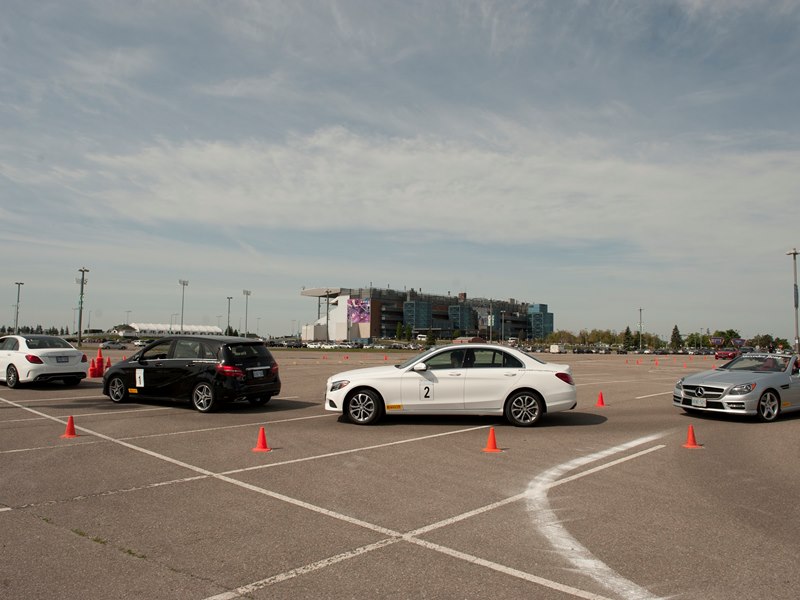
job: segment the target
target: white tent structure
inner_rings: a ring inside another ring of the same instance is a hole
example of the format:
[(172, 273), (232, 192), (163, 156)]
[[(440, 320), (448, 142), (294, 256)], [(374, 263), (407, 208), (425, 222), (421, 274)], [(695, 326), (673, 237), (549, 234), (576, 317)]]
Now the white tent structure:
[(223, 330), (215, 325), (188, 325), (184, 324), (182, 333), (180, 324), (146, 323), (132, 323), (128, 325), (133, 329), (127, 334), (134, 336), (153, 336), (176, 335), (180, 334), (189, 335), (223, 335)]

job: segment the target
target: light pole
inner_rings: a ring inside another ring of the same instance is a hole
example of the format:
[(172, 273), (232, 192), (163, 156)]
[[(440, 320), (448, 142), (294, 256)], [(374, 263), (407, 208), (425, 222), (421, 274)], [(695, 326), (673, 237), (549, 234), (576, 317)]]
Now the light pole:
[(170, 316), (170, 333), (172, 333), (173, 325), (173, 324), (179, 315), (179, 313), (172, 313)]
[(14, 330), (15, 334), (19, 334), (18, 321), (19, 314), (20, 294), (20, 289), (24, 282), (14, 282), (17, 287), (17, 300), (15, 308), (15, 323)]
[(642, 348), (642, 337), (643, 333), (642, 328), (642, 308), (639, 308), (639, 350), (641, 354)]
[(228, 295), (227, 299), (228, 303), (227, 322), (227, 328), (225, 333), (226, 335), (230, 335), (230, 308), (232, 297)]
[(794, 284), (793, 291), (795, 315), (794, 314), (795, 328), (795, 352), (800, 354), (800, 336), (798, 330), (798, 294), (797, 271), (797, 258), (798, 252), (795, 247), (790, 251), (785, 254), (792, 256), (793, 260)]
[(130, 322), (130, 313), (133, 311), (129, 310), (126, 310), (126, 319), (125, 323), (127, 326)]
[(181, 279), (178, 281), (182, 288), (181, 312), (180, 333), (183, 334), (184, 314), (184, 307), (185, 287), (189, 285), (189, 281)]
[(249, 290), (244, 289), (243, 292), (244, 297), (245, 295), (246, 302), (245, 323), (245, 337), (247, 337), (248, 331), (247, 321), (249, 296), (251, 295), (251, 291)]
[(79, 309), (78, 314), (78, 335), (77, 342), (80, 349), (82, 342), (82, 314), (83, 310), (84, 288), (86, 283), (85, 274), (90, 270), (83, 267), (78, 270), (81, 274), (80, 283)]

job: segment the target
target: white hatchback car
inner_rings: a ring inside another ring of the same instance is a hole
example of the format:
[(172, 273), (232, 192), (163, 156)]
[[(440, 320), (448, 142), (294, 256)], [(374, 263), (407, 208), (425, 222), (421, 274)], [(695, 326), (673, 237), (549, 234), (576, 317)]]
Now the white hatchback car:
[(514, 426), (530, 426), (536, 424), (544, 414), (573, 409), (577, 403), (576, 390), (569, 365), (545, 363), (515, 348), (475, 343), (433, 347), (399, 365), (374, 367), (342, 372), (329, 378), (326, 385), (325, 410), (342, 413), (353, 423), (363, 425), (375, 423), (385, 414), (502, 415)]
[(60, 380), (69, 385), (76, 385), (88, 375), (88, 361), (85, 354), (60, 337), (47, 335), (11, 335), (0, 338), (0, 380), (4, 381), (9, 388), (14, 388), (23, 383)]

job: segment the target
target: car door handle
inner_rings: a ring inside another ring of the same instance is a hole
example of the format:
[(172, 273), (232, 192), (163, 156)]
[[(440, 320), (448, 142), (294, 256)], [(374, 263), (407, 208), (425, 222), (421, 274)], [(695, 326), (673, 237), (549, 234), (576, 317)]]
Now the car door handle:
[(517, 374), (515, 373), (505, 373), (504, 375), (507, 377), (516, 377)]
[(455, 373), (450, 373), (449, 376), (452, 377), (460, 377), (462, 374), (459, 372)]

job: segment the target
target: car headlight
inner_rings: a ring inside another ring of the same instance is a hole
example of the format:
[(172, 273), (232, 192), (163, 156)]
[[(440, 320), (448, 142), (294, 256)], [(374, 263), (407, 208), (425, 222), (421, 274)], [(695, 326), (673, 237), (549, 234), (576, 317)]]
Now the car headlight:
[(341, 389), (349, 385), (350, 381), (348, 380), (338, 380), (340, 381), (335, 381), (331, 384), (330, 389), (331, 392), (333, 392)]
[(682, 387), (683, 379), (679, 379), (676, 383), (675, 385), (675, 389), (678, 390), (682, 390)]
[(742, 395), (747, 394), (751, 392), (756, 388), (757, 384), (755, 383), (747, 383), (735, 386), (729, 391), (729, 395)]

